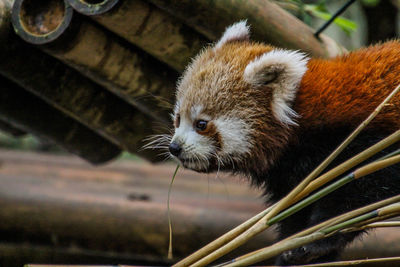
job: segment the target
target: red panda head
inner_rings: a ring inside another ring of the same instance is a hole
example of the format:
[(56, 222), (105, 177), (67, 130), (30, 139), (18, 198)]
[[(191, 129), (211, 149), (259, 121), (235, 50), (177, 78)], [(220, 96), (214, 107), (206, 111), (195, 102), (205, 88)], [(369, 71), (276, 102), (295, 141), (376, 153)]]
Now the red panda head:
[(255, 168), (259, 169), (266, 168), (274, 161), (287, 142), (291, 129), (296, 123), (296, 113), (290, 108), (302, 77), (306, 70), (307, 59), (303, 53), (278, 49), (268, 45), (253, 42), (249, 41), (249, 28), (245, 22), (239, 22), (227, 28), (221, 39), (214, 45), (203, 50), (192, 62), (187, 68), (179, 82), (176, 97), (176, 103), (173, 114), (175, 130), (169, 146), (170, 153), (185, 167), (198, 171), (207, 172), (217, 170), (229, 170), (246, 172)]

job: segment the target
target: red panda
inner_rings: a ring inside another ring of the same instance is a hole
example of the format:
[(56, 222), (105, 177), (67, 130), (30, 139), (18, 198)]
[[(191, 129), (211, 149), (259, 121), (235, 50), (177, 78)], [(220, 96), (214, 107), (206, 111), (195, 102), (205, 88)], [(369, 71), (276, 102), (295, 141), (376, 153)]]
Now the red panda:
[[(310, 59), (304, 53), (276, 48), (269, 45), (250, 41), (249, 26), (244, 22), (239, 22), (227, 28), (221, 39), (215, 44), (204, 49), (189, 65), (178, 83), (173, 117), (175, 130), (173, 136), (166, 138), (170, 155), (185, 167), (199, 172), (226, 171), (243, 174), (249, 177), (253, 183), (263, 188), (270, 201), (276, 201), (283, 197), (320, 163), (353, 129), (375, 109), (378, 105), (400, 82), (400, 42), (393, 41), (355, 51), (332, 59)], [(400, 166), (396, 165), (347, 185), (307, 208), (284, 220), (279, 226), (280, 238), (284, 238), (307, 227), (344, 212), (396, 194), (400, 194)], [(344, 160), (400, 128), (400, 95), (398, 93), (370, 125), (342, 154), (334, 164)], [(346, 245), (360, 233), (347, 233), (322, 240), (285, 253), (278, 258), (277, 264), (301, 264), (335, 259)], [(389, 148), (381, 153), (388, 153)]]

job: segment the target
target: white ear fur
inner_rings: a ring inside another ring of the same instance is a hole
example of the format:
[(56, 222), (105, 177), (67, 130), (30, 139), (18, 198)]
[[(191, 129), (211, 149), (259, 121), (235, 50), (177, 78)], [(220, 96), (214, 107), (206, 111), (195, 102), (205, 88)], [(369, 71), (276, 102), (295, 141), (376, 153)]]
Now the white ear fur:
[(297, 125), (294, 120), (297, 116), (296, 112), (290, 108), (290, 104), (294, 99), (303, 76), (307, 69), (307, 63), (309, 59), (303, 53), (296, 51), (292, 51), (280, 49), (276, 49), (257, 58), (248, 64), (244, 72), (244, 80), (249, 83), (257, 86), (265, 84), (269, 84), (273, 89), (273, 102), (270, 104), (274, 115), (278, 120), (287, 125)]
[(220, 40), (219, 40), (215, 46), (215, 49), (218, 49), (224, 45), (224, 44), (235, 41), (245, 41), (249, 40), (250, 36), (250, 29), (248, 25), (246, 20), (242, 20), (226, 28), (226, 29), (223, 35)]

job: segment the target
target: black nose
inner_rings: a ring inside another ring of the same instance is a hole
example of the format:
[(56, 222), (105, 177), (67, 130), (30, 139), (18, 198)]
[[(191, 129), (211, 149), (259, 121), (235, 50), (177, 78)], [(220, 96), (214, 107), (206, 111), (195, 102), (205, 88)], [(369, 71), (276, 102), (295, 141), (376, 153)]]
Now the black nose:
[(177, 143), (173, 142), (171, 144), (170, 142), (169, 149), (170, 153), (175, 156), (178, 156), (180, 153), (182, 149)]

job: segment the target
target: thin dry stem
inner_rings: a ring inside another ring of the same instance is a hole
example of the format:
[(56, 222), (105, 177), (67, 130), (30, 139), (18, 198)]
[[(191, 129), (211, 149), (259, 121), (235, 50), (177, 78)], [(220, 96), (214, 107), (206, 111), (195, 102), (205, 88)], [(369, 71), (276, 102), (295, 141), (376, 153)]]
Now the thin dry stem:
[(252, 226), (244, 232), (238, 236), (232, 241), (214, 251), (210, 254), (196, 262), (192, 265), (191, 266), (195, 267), (208, 265), (210, 263), (229, 252), (243, 244), (256, 235), (261, 232), (268, 228), (269, 226), (264, 223), (262, 218), (258, 221)]
[(370, 264), (375, 264), (380, 266), (384, 266), (383, 264), (391, 262), (399, 262), (399, 266), (400, 264), (400, 257), (389, 257), (387, 258), (364, 259), (358, 260), (342, 261), (325, 263), (313, 264), (303, 265), (303, 267), (327, 267), (344, 266), (348, 266)]
[(171, 217), (170, 206), (170, 198), (172, 187), (173, 184), (177, 173), (179, 169), (179, 165), (177, 165), (170, 183), (168, 191), (167, 208), (167, 212), (169, 231), (169, 242), (167, 258), (170, 259), (174, 258), (173, 257), (173, 255), (172, 232), (173, 234)]
[(378, 106), (368, 117), (368, 118), (363, 121), (333, 152), (315, 169), (294, 189), (285, 197), (280, 201), (278, 203), (274, 209), (267, 215), (269, 219), (278, 214), (282, 210), (294, 203), (293, 198), (306, 188), (306, 186), (322, 172), (342, 151), (350, 144), (369, 123), (376, 117), (387, 103), (400, 91), (400, 83)]
[(359, 226), (355, 226), (344, 230), (340, 231), (344, 233), (349, 232), (358, 231), (376, 228), (396, 227), (400, 227), (400, 221), (395, 221), (383, 222), (380, 220), (384, 220), (388, 218), (392, 218), (393, 217), (392, 214), (390, 214), (386, 216), (380, 216), (376, 218), (373, 218), (376, 220), (369, 220), (365, 222)]
[(355, 179), (357, 179), (359, 178), (367, 175), (378, 170), (385, 168), (391, 165), (396, 164), (400, 162), (400, 155), (398, 155), (392, 157), (369, 164), (360, 168), (355, 171), (354, 172)]
[(180, 266), (188, 266), (192, 264), (203, 257), (207, 255), (211, 252), (222, 246), (233, 239), (241, 234), (255, 224), (271, 210), (273, 206), (272, 206), (264, 210), (251, 218), (225, 234), (194, 253), (179, 262), (174, 265), (175, 267)]
[[(385, 148), (394, 143), (400, 140), (400, 129), (398, 131), (376, 144), (335, 168), (314, 181), (301, 192), (295, 199), (296, 201), (307, 195), (311, 192), (335, 178), (341, 174)], [(208, 255), (194, 263), (194, 266), (204, 266), (224, 255), (243, 244), (256, 235), (269, 227), (268, 221), (270, 217), (269, 213), (247, 230), (238, 236), (229, 243), (217, 249)], [(379, 161), (373, 164), (368, 164), (375, 166), (375, 169), (380, 166), (395, 164), (392, 162), (398, 160), (399, 155), (391, 158)], [(363, 174), (367, 174), (364, 170)]]
[(360, 230), (375, 228), (379, 228), (394, 227), (400, 227), (400, 221), (391, 221), (387, 222), (381, 222), (371, 223), (363, 226), (358, 229)]
[[(378, 202), (333, 218), (285, 239), (270, 246), (245, 255), (235, 259), (230, 263), (223, 266), (247, 266), (272, 257), (278, 255), (283, 252), (329, 236), (339, 230), (350, 227), (345, 222), (351, 221), (352, 219), (372, 211), (375, 210), (379, 214), (385, 215), (389, 213), (396, 217), (400, 212), (400, 203), (395, 203), (400, 201), (400, 195), (383, 201)], [(333, 230), (326, 230), (330, 228)]]
[(350, 159), (329, 171), (324, 174), (310, 183), (304, 190), (295, 197), (293, 202), (296, 202), (303, 198), (313, 191), (335, 178), (351, 168), (372, 156), (387, 147), (399, 141), (400, 139), (400, 130), (398, 130), (389, 136)]

